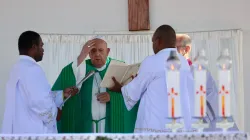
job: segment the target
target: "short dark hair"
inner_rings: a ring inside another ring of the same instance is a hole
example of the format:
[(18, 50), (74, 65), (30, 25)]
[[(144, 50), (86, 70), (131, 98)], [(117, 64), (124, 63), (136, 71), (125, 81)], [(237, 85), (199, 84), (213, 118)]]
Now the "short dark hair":
[(26, 56), (28, 52), (32, 47), (34, 45), (39, 45), (40, 35), (37, 33), (33, 31), (27, 31), (23, 32), (20, 36), (18, 40), (18, 45), (19, 53), (22, 54), (26, 54)]
[(165, 43), (166, 47), (171, 48), (175, 48), (176, 40), (176, 33), (174, 29), (169, 25), (162, 25), (156, 29), (155, 33), (156, 37), (160, 39)]

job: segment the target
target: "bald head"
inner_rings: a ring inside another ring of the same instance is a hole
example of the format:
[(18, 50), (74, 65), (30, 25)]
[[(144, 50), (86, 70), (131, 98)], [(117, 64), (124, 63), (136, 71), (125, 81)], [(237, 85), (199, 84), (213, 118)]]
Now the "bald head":
[(176, 37), (176, 45), (178, 52), (188, 59), (189, 57), (189, 55), (191, 51), (191, 45), (192, 41), (190, 37), (191, 36), (189, 36), (186, 34), (177, 34)]
[(107, 48), (107, 44), (105, 40), (104, 42), (104, 40), (99, 38), (94, 38), (96, 39), (93, 39), (95, 43), (95, 45), (98, 44), (98, 45), (101, 44), (105, 45)]
[(91, 50), (89, 54), (92, 64), (97, 68), (100, 68), (106, 64), (106, 61), (110, 50), (107, 46), (107, 44), (104, 40), (97, 38), (96, 39), (92, 39), (94, 40), (94, 45), (92, 46), (94, 46)]
[(154, 52), (157, 53), (161, 50), (167, 48), (175, 48), (176, 39), (176, 35), (175, 31), (171, 26), (167, 25), (161, 25), (161, 26), (157, 28), (154, 34), (152, 39)]

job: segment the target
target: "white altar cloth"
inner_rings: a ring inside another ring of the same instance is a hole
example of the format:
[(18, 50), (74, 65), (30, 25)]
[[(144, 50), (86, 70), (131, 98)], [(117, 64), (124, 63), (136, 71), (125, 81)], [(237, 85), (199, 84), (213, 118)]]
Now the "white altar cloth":
[(40, 135), (36, 134), (14, 135), (10, 135), (0, 134), (0, 140), (248, 140), (249, 138), (248, 134), (247, 133), (239, 132), (229, 132), (225, 133), (219, 132), (210, 132), (208, 133), (162, 133), (142, 134), (96, 134), (98, 133), (92, 134), (54, 134)]

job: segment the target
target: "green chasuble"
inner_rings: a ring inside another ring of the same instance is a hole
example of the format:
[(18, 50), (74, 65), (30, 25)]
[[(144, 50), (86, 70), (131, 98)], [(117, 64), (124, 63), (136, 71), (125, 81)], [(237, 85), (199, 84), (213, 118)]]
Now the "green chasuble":
[[(76, 95), (70, 98), (64, 105), (62, 109), (62, 113), (61, 120), (57, 123), (58, 133), (91, 133), (93, 125), (92, 118), (91, 106), (92, 100), (92, 88), (94, 76), (92, 76), (83, 83), (80, 92)], [(106, 103), (106, 107), (105, 130), (106, 133), (133, 133), (137, 114), (138, 106), (139, 102), (132, 110), (128, 111), (125, 105), (124, 100), (121, 93), (112, 92), (107, 89), (107, 91), (110, 95), (110, 102)], [(76, 85), (76, 80), (73, 71), (72, 66), (72, 62), (70, 64), (64, 67), (52, 88), (52, 90), (62, 90), (69, 87)], [(94, 68), (89, 58), (85, 61), (86, 65), (86, 74), (93, 70), (100, 73), (102, 80), (110, 63), (111, 59), (108, 56), (105, 69), (101, 71), (97, 71), (95, 67)]]

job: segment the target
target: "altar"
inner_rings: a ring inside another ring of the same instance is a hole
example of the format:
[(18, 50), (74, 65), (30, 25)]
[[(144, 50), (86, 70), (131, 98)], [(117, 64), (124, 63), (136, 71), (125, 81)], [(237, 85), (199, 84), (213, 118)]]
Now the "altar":
[(142, 134), (96, 134), (98, 133), (92, 134), (51, 134), (41, 135), (35, 134), (27, 135), (0, 135), (0, 140), (248, 140), (249, 138), (248, 134), (243, 132), (228, 132), (224, 133), (220, 132), (210, 132), (208, 133), (162, 133)]

